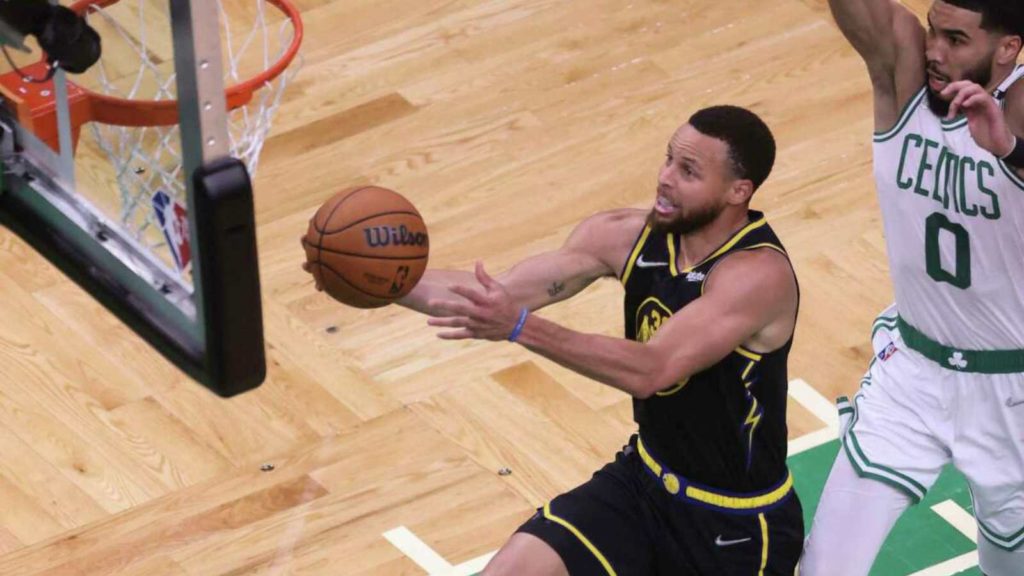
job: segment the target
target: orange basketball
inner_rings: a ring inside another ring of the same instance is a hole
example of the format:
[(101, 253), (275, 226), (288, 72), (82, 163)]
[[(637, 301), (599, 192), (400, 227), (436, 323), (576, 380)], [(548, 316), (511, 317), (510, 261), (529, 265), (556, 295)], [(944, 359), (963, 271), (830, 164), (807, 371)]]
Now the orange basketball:
[(374, 308), (389, 304), (409, 293), (423, 275), (428, 262), (429, 242), (426, 226), (416, 208), (398, 192), (376, 186), (362, 186), (341, 191), (321, 206), (310, 222), (303, 244), (310, 271), (329, 294), (342, 303), (359, 308)]

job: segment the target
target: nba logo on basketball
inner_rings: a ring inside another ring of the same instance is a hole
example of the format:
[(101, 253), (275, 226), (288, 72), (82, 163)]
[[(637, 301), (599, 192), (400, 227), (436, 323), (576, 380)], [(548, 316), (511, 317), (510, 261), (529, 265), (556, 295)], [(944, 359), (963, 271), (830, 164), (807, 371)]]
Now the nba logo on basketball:
[(171, 199), (167, 193), (161, 190), (153, 195), (153, 207), (178, 270), (183, 271), (190, 262), (189, 228), (186, 208), (180, 202)]

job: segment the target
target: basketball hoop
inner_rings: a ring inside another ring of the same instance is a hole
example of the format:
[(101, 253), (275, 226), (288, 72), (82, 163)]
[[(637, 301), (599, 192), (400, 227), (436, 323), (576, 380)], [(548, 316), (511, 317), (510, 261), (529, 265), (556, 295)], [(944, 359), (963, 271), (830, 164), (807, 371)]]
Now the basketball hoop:
[[(103, 56), (89, 72), (66, 82), (74, 150), (78, 151), (81, 127), (87, 123), (97, 144), (112, 164), (120, 195), (120, 223), (138, 239), (154, 247), (164, 242), (161, 236), (146, 231), (155, 225), (153, 210), (149, 209), (151, 198), (163, 192), (171, 201), (186, 204), (179, 127), (179, 116), (169, 18), (149, 0), (80, 0), (69, 7), (86, 18), (103, 39)], [(286, 86), (298, 69), (293, 65), (303, 36), (302, 20), (291, 0), (194, 0), (219, 4), (230, 154), (244, 161), (251, 176), (255, 173), (260, 152)], [(22, 76), (44, 77), (48, 66), (44, 57), (41, 61), (0, 76), (0, 90), (19, 122), (52, 148), (59, 151), (59, 138), (53, 82), (33, 83), (25, 81)], [(230, 2), (230, 15), (222, 2)]]

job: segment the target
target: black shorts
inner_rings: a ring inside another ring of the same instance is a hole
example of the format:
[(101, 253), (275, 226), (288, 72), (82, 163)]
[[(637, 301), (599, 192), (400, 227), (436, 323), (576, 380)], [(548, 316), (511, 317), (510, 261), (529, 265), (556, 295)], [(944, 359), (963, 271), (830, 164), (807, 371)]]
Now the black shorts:
[(559, 554), (572, 576), (584, 576), (614, 574), (619, 576), (682, 575), (749, 576), (770, 575), (793, 575), (803, 547), (804, 529), (801, 503), (791, 488), (785, 497), (769, 506), (756, 510), (728, 511), (687, 503), (669, 493), (664, 484), (644, 463), (632, 441), (613, 461), (594, 474), (591, 480), (552, 500), (517, 530), (541, 538)]

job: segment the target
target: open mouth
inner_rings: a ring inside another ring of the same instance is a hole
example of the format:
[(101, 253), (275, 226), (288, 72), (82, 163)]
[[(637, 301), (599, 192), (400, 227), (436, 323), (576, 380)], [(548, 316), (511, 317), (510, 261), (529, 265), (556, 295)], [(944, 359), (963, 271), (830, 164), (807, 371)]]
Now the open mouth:
[(670, 202), (662, 196), (658, 194), (654, 208), (654, 209), (658, 214), (667, 215), (676, 211), (678, 207)]
[(949, 83), (949, 78), (930, 71), (927, 74), (929, 88), (934, 92), (941, 92)]

